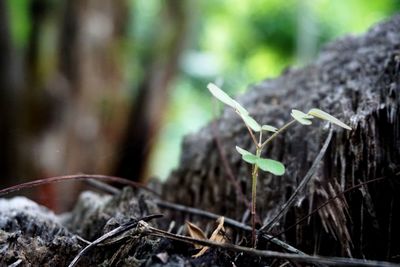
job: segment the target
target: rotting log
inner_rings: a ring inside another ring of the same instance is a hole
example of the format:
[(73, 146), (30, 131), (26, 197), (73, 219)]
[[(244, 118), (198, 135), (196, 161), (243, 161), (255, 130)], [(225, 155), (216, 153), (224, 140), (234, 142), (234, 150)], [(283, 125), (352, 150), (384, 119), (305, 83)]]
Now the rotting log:
[[(130, 220), (135, 220), (157, 211), (154, 204), (148, 203), (146, 194), (140, 193), (127, 187), (115, 196), (102, 195), (89, 191), (83, 192), (80, 197), (73, 211), (58, 216), (53, 212), (24, 197), (17, 197), (10, 199), (0, 199), (0, 266), (68, 266), (75, 257), (87, 245), (84, 240), (92, 241)], [(78, 266), (135, 266), (150, 259), (160, 242), (156, 239), (143, 236), (133, 236), (129, 238), (112, 244), (96, 247), (81, 257)], [(156, 225), (156, 221), (151, 224)]]
[[(396, 211), (400, 206), (399, 192), (400, 150), (400, 15), (371, 28), (366, 34), (357, 37), (349, 36), (327, 45), (314, 62), (302, 68), (286, 70), (280, 77), (264, 81), (250, 88), (248, 92), (237, 99), (260, 122), (279, 127), (289, 120), (291, 108), (306, 111), (314, 107), (320, 108), (350, 124), (353, 130), (348, 131), (319, 122), (309, 127), (298, 125), (286, 131), (267, 147), (265, 156), (282, 161), (288, 169), (282, 178), (263, 173), (259, 176), (257, 211), (264, 224), (268, 223), (279, 211), (306, 174), (320, 150), (331, 127), (333, 135), (327, 150), (310, 181), (297, 197), (296, 203), (272, 229), (272, 233), (280, 233), (332, 197), (354, 186), (381, 177), (385, 178), (351, 190), (342, 197), (336, 198), (310, 218), (288, 231), (281, 237), (294, 246), (307, 252), (321, 255), (352, 256), (395, 261), (400, 253), (399, 227), (400, 215)], [(241, 220), (247, 209), (228, 177), (227, 170), (222, 163), (221, 150), (224, 154), (245, 195), (250, 196), (251, 185), (250, 166), (242, 161), (235, 149), (236, 144), (246, 149), (252, 146), (244, 125), (233, 111), (225, 109), (221, 117), (217, 119), (215, 128), (211, 123), (196, 133), (185, 138), (179, 167), (172, 173), (163, 187), (165, 200), (181, 203)], [(216, 143), (218, 138), (222, 149), (218, 149)]]

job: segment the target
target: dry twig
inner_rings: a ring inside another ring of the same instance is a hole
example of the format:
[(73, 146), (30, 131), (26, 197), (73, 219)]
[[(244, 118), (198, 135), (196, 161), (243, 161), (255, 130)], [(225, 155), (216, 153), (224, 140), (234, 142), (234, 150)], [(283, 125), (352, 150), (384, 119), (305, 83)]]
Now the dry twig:
[(152, 227), (148, 224), (142, 221), (138, 223), (146, 234), (167, 238), (193, 244), (197, 244), (205, 246), (220, 248), (234, 251), (246, 253), (250, 255), (262, 257), (284, 259), (315, 264), (327, 264), (331, 266), (368, 266), (395, 267), (399, 267), (400, 265), (395, 263), (380, 261), (366, 260), (353, 258), (331, 257), (325, 257), (305, 255), (285, 253), (267, 250), (259, 250), (227, 243), (219, 243), (206, 240), (200, 240), (184, 236), (174, 234)]
[(276, 216), (266, 224), (259, 229), (259, 233), (262, 233), (270, 231), (271, 229), (278, 220), (283, 216), (285, 211), (292, 206), (298, 193), (302, 190), (312, 177), (315, 172), (325, 153), (330, 143), (332, 136), (332, 128), (329, 132), (328, 136), (325, 141), (324, 144), (319, 153), (315, 159), (311, 167), (296, 189), (295, 191), (283, 206)]
[(140, 227), (138, 227), (139, 222), (143, 222), (144, 223), (152, 219), (162, 217), (162, 215), (160, 214), (154, 214), (142, 218), (139, 220), (132, 220), (118, 227), (103, 235), (94, 241), (89, 243), (86, 247), (82, 249), (79, 253), (68, 266), (69, 267), (74, 267), (79, 261), (81, 257), (85, 254), (91, 249), (109, 239), (117, 237), (135, 228), (136, 226), (135, 232), (139, 232), (137, 233), (140, 234), (143, 232)]
[(35, 180), (5, 188), (0, 190), (0, 196), (5, 195), (12, 192), (18, 191), (23, 189), (35, 187), (40, 185), (69, 180), (83, 180), (92, 179), (118, 183), (128, 185), (136, 188), (140, 188), (150, 192), (158, 196), (160, 195), (153, 190), (140, 183), (135, 182), (124, 178), (119, 177), (102, 175), (84, 174), (75, 174), (77, 175), (72, 175), (58, 176), (47, 178)]
[[(190, 207), (184, 205), (172, 203), (163, 200), (155, 199), (154, 201), (159, 207), (164, 208), (171, 209), (195, 215), (214, 220), (216, 220), (222, 216), (211, 212), (210, 212), (196, 208)], [(270, 235), (264, 233), (262, 236), (269, 241), (282, 248), (290, 252), (302, 255), (305, 255), (305, 253), (290, 245)], [(88, 183), (94, 186), (99, 189), (111, 194), (116, 194), (121, 191), (116, 188), (99, 181), (94, 181), (88, 180)], [(225, 224), (235, 228), (249, 232), (252, 231), (252, 227), (250, 226), (230, 218), (225, 217)]]

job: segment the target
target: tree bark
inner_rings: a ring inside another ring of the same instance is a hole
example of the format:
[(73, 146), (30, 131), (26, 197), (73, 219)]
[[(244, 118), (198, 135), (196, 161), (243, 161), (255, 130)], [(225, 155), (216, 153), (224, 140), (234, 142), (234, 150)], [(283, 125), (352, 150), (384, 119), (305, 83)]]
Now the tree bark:
[(185, 43), (188, 20), (186, 9), (187, 4), (183, 1), (175, 0), (169, 0), (164, 3), (161, 17), (158, 22), (163, 24), (156, 30), (154, 44), (152, 48), (151, 58), (145, 64), (144, 68), (145, 76), (141, 82), (138, 89), (138, 94), (131, 108), (125, 135), (120, 145), (120, 152), (114, 171), (116, 175), (138, 181), (144, 181), (149, 178), (147, 176), (148, 165), (152, 150), (164, 117), (165, 110), (168, 104), (169, 94), (169, 87), (174, 77), (178, 67), (178, 62)]
[(11, 184), (10, 179), (16, 172), (14, 162), (16, 156), (15, 153), (15, 138), (13, 133), (15, 125), (15, 104), (16, 98), (14, 74), (15, 70), (15, 63), (11, 37), (10, 35), (8, 9), (7, 6), (6, 1), (0, 0), (0, 89), (0, 145), (1, 149), (0, 158), (0, 181), (5, 186)]
[[(328, 45), (314, 62), (300, 69), (288, 69), (278, 78), (264, 81), (254, 86), (245, 94), (238, 99), (258, 121), (279, 127), (290, 120), (291, 108), (306, 111), (312, 108), (320, 108), (351, 125), (353, 130), (349, 131), (314, 120), (313, 125), (308, 127), (297, 125), (286, 131), (268, 146), (264, 156), (281, 161), (286, 165), (287, 171), (283, 177), (277, 177), (261, 172), (258, 185), (257, 211), (265, 225), (270, 222), (304, 178), (332, 128), (332, 138), (326, 153), (307, 186), (296, 198), (297, 202), (270, 231), (276, 234), (284, 230), (332, 197), (347, 189), (351, 191), (343, 197), (336, 198), (306, 221), (301, 223), (281, 236), (291, 244), (308, 253), (327, 255), (341, 255), (393, 260), (400, 252), (399, 230), (400, 216), (395, 212), (400, 205), (400, 200), (397, 193), (400, 189), (399, 181), (400, 159), (400, 16), (396, 16), (373, 27), (365, 35), (357, 37), (349, 36)], [(229, 182), (216, 145), (216, 137), (220, 139), (223, 151), (245, 194), (249, 197), (251, 188), (250, 165), (242, 161), (235, 149), (236, 144), (250, 150), (252, 142), (240, 118), (232, 110), (226, 109), (217, 121), (217, 135), (210, 124), (198, 132), (185, 138), (179, 167), (172, 173), (164, 186), (164, 196), (167, 200), (185, 204), (241, 220), (247, 208), (240, 200), (233, 185)], [(351, 190), (354, 185), (372, 180), (382, 176), (382, 180)]]

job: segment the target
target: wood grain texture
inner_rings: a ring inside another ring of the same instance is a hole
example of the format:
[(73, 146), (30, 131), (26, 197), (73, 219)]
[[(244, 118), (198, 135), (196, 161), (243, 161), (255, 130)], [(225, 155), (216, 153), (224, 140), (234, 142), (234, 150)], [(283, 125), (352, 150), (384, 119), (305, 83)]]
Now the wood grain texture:
[[(333, 137), (327, 152), (306, 189), (298, 197), (296, 207), (292, 208), (274, 229), (280, 232), (332, 196), (356, 184), (382, 176), (388, 179), (353, 191), (344, 198), (337, 198), (309, 221), (309, 225), (302, 224), (284, 235), (291, 244), (310, 253), (353, 256), (388, 259), (400, 253), (400, 241), (394, 236), (399, 236), (399, 230), (389, 226), (399, 225), (400, 217), (394, 212), (400, 203), (396, 192), (400, 191), (399, 178), (395, 174), (400, 168), (400, 130), (399, 107), (400, 97), (400, 15), (375, 26), (362, 36), (349, 36), (327, 45), (316, 60), (305, 67), (288, 69), (278, 78), (264, 81), (249, 88), (248, 92), (237, 99), (259, 122), (279, 127), (289, 120), (291, 108), (306, 112), (314, 107), (324, 110), (353, 127), (351, 132), (333, 126)], [(247, 208), (239, 200), (235, 189), (229, 181), (216, 146), (211, 124), (184, 139), (179, 167), (171, 174), (164, 187), (164, 197), (169, 201), (181, 203), (210, 211), (240, 220)], [(261, 219), (267, 222), (276, 214), (303, 178), (320, 150), (328, 132), (327, 124), (314, 122), (312, 126), (306, 127), (298, 125), (288, 130), (268, 146), (265, 153), (270, 158), (282, 161), (287, 166), (287, 172), (282, 178), (263, 173), (259, 178), (257, 206)], [(235, 150), (236, 145), (248, 150), (252, 144), (240, 119), (232, 110), (226, 109), (218, 120), (217, 125), (222, 146), (233, 172), (240, 181), (244, 193), (250, 197), (251, 183), (249, 165), (241, 161), (240, 156)]]

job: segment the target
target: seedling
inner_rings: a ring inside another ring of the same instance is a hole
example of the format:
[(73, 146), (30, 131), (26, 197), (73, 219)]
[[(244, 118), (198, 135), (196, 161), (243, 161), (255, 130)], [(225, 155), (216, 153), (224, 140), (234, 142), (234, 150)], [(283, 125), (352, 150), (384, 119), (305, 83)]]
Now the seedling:
[[(285, 172), (285, 167), (281, 162), (271, 159), (261, 157), (262, 152), (266, 145), (272, 141), (276, 136), (292, 125), (297, 122), (303, 125), (311, 125), (314, 118), (318, 118), (337, 125), (348, 130), (352, 130), (349, 126), (345, 124), (331, 115), (319, 109), (314, 108), (305, 113), (298, 110), (292, 110), (291, 115), (293, 119), (279, 129), (273, 126), (259, 124), (254, 118), (250, 116), (249, 112), (241, 105), (213, 83), (209, 83), (207, 87), (213, 96), (225, 104), (231, 107), (241, 118), (246, 126), (255, 146), (255, 154), (252, 153), (236, 145), (236, 149), (244, 161), (252, 165), (252, 188), (251, 205), (252, 227), (252, 242), (254, 248), (256, 243), (255, 226), (256, 204), (256, 190), (258, 174), (260, 169), (278, 176), (282, 176)], [(265, 141), (263, 138), (263, 133), (270, 133), (270, 135)], [(258, 138), (254, 135), (258, 133)]]

